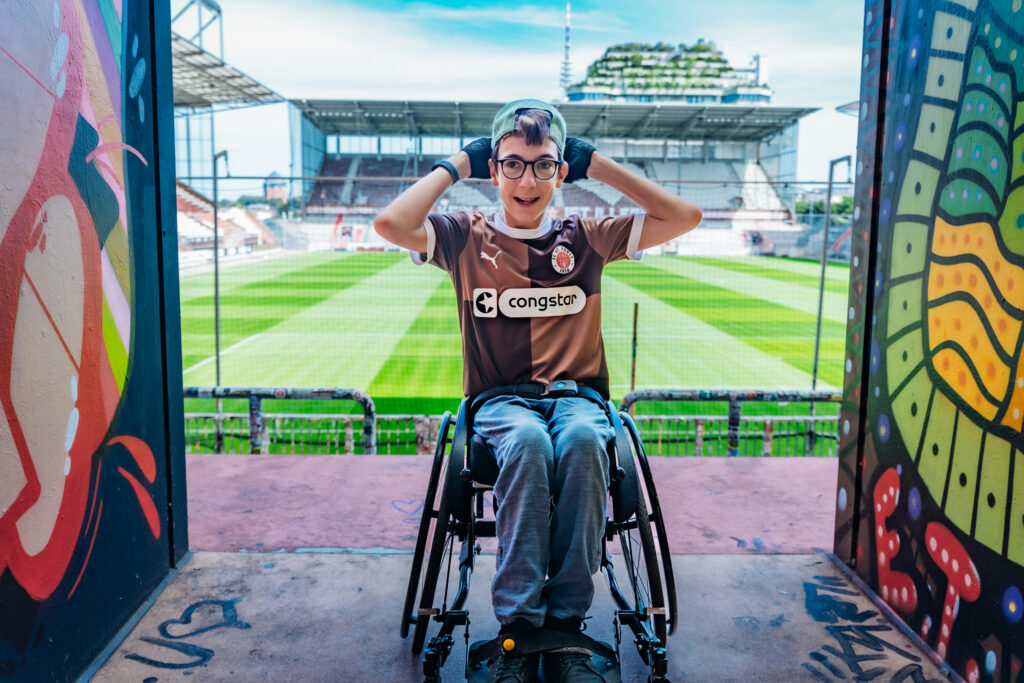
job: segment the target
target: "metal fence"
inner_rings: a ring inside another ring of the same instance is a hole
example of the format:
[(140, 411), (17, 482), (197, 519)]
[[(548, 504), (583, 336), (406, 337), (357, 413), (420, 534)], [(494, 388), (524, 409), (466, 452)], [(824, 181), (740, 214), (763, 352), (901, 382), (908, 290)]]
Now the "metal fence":
[[(722, 401), (729, 405), (728, 415), (639, 415), (634, 418), (649, 454), (672, 456), (836, 456), (838, 438), (838, 395), (821, 392), (636, 391), (625, 396), (621, 408), (629, 411), (638, 401)], [(250, 413), (185, 413), (186, 452), (257, 453), (320, 455), (371, 453), (387, 455), (424, 454), (434, 451), (441, 417), (424, 415), (375, 415), (370, 398), (362, 393), (366, 400), (364, 415), (287, 413), (262, 414), (260, 401), (253, 400), (252, 391), (275, 398), (309, 398), (314, 390), (318, 398), (333, 398), (328, 393), (348, 390), (221, 389), (189, 387), (185, 392), (188, 397), (250, 396)], [(803, 402), (829, 405), (818, 414), (790, 416), (742, 416), (742, 404), (746, 402)]]
[[(262, 433), (258, 451), (253, 449), (250, 440), (250, 415), (238, 413), (224, 413), (220, 417), (223, 440), (220, 453), (300, 454), (311, 455), (350, 455), (364, 453), (363, 440), (365, 417), (356, 415), (288, 413), (262, 415)], [(408, 415), (375, 416), (375, 454), (380, 455), (426, 454), (433, 451), (442, 416)], [(218, 416), (214, 413), (185, 413), (186, 453), (214, 453)]]
[[(838, 406), (842, 395), (827, 392), (692, 390), (637, 390), (627, 393), (620, 406), (621, 411), (632, 411), (637, 402), (723, 402), (728, 404), (728, 416), (696, 417), (658, 416), (638, 416), (634, 418), (648, 452), (661, 455), (730, 456), (744, 455), (763, 456), (837, 456), (838, 430)], [(742, 416), (742, 405), (749, 402), (778, 404), (805, 403), (810, 405), (810, 414), (805, 416)], [(818, 415), (815, 407), (821, 403), (829, 404), (828, 414)]]
[(735, 455), (742, 456), (789, 457), (810, 455), (832, 457), (837, 456), (838, 428), (838, 415), (803, 416), (741, 417), (736, 430), (734, 452), (730, 452), (729, 418), (724, 416), (637, 416), (633, 418), (637, 426), (648, 454), (671, 456), (704, 456), (711, 457)]
[[(341, 446), (344, 453), (354, 453), (357, 440), (352, 430), (353, 418), (342, 415), (310, 415), (274, 416), (264, 416), (261, 401), (269, 399), (353, 401), (361, 405), (363, 412), (358, 447), (363, 454), (373, 455), (376, 451), (376, 416), (374, 402), (365, 392), (347, 388), (185, 387), (184, 398), (217, 398), (217, 413), (187, 413), (185, 419), (185, 434), (189, 452), (244, 452), (236, 449), (241, 442), (245, 441), (249, 453), (287, 452), (290, 443), (293, 452), (337, 452)], [(221, 413), (220, 401), (226, 398), (244, 398), (249, 400), (249, 413), (244, 415)], [(273, 432), (269, 431), (268, 417), (275, 423)], [(271, 443), (278, 445), (271, 451)]]

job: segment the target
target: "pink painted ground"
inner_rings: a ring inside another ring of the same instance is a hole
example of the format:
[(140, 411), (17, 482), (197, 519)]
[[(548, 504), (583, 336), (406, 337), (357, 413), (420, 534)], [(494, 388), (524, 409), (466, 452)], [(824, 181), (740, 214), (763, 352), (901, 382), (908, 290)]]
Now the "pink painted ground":
[[(266, 551), (312, 547), (413, 549), (432, 456), (268, 456), (192, 454), (187, 456), (188, 509), (190, 545), (201, 550), (241, 550)], [(651, 458), (673, 554), (766, 553), (803, 554), (817, 548), (832, 549), (837, 460), (821, 458)]]

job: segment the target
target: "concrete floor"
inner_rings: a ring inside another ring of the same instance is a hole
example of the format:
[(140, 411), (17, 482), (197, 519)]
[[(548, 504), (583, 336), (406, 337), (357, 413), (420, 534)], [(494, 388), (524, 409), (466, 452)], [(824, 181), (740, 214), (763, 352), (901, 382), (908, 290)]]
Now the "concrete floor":
[[(407, 681), (421, 680), (420, 662), (398, 633), (414, 535), (430, 459), (420, 457), (188, 456), (190, 538), (195, 552), (91, 680), (95, 681)], [(679, 630), (668, 642), (671, 681), (945, 680), (942, 670), (873, 604), (819, 548), (831, 545), (836, 461), (824, 459), (656, 459), (653, 464), (667, 517), (680, 604)], [(470, 641), (491, 638), (496, 631), (487, 588), (493, 573), (493, 556), (485, 554), (478, 561), (470, 599)], [(611, 599), (601, 577), (587, 634), (614, 644)], [(643, 681), (646, 674), (627, 634), (622, 647), (622, 681)], [(466, 647), (460, 628), (443, 679), (462, 681)]]

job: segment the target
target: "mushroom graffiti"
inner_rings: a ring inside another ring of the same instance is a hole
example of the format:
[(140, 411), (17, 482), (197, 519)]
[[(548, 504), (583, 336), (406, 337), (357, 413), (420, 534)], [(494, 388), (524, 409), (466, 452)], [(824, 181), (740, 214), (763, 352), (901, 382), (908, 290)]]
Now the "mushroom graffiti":
[(939, 523), (931, 522), (926, 529), (926, 542), (929, 555), (939, 566), (947, 577), (948, 581), (936, 651), (939, 655), (945, 657), (951, 635), (953, 624), (958, 613), (961, 597), (969, 602), (974, 602), (979, 597), (981, 589), (979, 573), (966, 550), (949, 529)]
[(892, 569), (891, 562), (900, 550), (901, 542), (898, 531), (886, 529), (886, 522), (895, 512), (900, 495), (900, 484), (899, 475), (896, 469), (890, 468), (883, 473), (876, 485), (874, 495), (877, 557), (878, 563), (879, 589), (883, 598), (905, 617), (911, 615), (917, 606), (917, 592), (913, 579), (905, 573)]

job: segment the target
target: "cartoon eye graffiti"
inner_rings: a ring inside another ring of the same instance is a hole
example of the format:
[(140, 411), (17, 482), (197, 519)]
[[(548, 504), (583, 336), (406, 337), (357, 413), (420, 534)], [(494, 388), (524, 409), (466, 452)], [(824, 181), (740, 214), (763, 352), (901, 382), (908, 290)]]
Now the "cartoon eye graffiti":
[[(20, 95), (4, 101), (0, 140), (0, 168), (13, 169), (0, 184), (0, 343), (0, 573), (7, 567), (28, 594), (39, 601), (50, 595), (64, 577), (88, 516), (94, 533), (103, 505), (87, 510), (98, 468), (93, 460), (110, 427), (127, 379), (132, 333), (132, 258), (125, 188), (128, 164), (146, 163), (140, 154), (124, 143), (123, 65), (129, 63), (132, 47), (112, 43), (110, 36), (121, 36), (121, 17), (89, 12), (74, 0), (47, 2), (16, 0), (8, 10), (22, 21), (0, 23), (0, 82)], [(151, 529), (155, 518), (151, 492), (132, 472), (153, 484), (156, 466), (146, 443), (120, 436), (136, 464), (123, 470), (124, 477), (140, 485), (135, 491)]]

